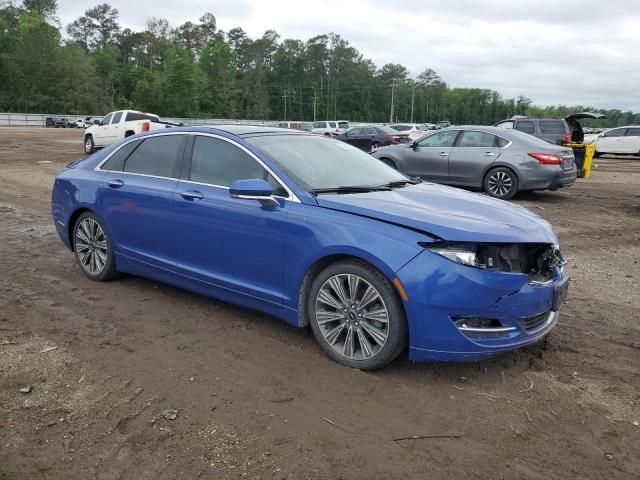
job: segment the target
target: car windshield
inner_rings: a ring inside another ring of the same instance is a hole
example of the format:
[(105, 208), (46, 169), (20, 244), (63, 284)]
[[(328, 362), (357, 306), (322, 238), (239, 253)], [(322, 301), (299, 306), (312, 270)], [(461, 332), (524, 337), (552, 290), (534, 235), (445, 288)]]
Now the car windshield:
[(346, 187), (370, 187), (408, 180), (405, 176), (368, 154), (342, 141), (320, 136), (304, 135), (269, 135), (246, 139), (252, 144), (263, 151), (283, 170), (302, 187), (308, 191)]

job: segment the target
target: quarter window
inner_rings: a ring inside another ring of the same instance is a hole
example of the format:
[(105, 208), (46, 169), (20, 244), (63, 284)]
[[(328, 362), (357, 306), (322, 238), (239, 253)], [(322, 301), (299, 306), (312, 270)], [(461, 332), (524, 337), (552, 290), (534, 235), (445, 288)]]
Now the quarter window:
[(422, 139), (418, 142), (418, 147), (451, 147), (455, 141), (458, 131), (454, 130), (455, 131), (450, 131), (442, 132), (432, 135), (426, 137)]
[(472, 131), (464, 131), (462, 135), (461, 139), (458, 144), (459, 147), (475, 147), (490, 148), (498, 146), (497, 139), (495, 136), (484, 132)]
[(274, 187), (274, 195), (288, 197), (286, 190), (251, 156), (243, 150), (227, 141), (210, 137), (196, 136), (193, 149), (190, 174), (189, 179), (196, 182), (209, 184), (217, 186), (230, 187), (236, 180), (255, 179), (264, 179)]
[(496, 126), (506, 129), (513, 129), (514, 127), (514, 122), (512, 121), (506, 121), (504, 122), (500, 123)]
[(162, 177), (174, 177), (177, 168), (178, 160), (186, 136), (182, 135), (165, 135), (145, 139), (141, 145), (127, 158), (124, 167), (124, 172), (136, 173)]
[(532, 134), (536, 133), (535, 132), (535, 125), (533, 121), (529, 120), (521, 120), (517, 122), (516, 129), (525, 133)]

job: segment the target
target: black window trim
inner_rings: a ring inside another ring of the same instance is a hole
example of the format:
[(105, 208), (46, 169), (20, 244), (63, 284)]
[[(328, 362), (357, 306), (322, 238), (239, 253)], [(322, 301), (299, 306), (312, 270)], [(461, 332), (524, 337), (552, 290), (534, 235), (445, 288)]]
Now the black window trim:
[[(103, 170), (101, 167), (118, 151), (126, 145), (132, 142), (139, 141), (141, 138), (135, 138), (122, 144), (94, 167), (94, 171), (99, 172), (107, 172), (128, 175), (144, 176), (144, 177), (174, 180), (192, 184), (201, 185), (229, 190), (229, 187), (188, 180), (186, 177), (189, 172), (195, 136), (206, 136), (223, 140), (241, 149), (256, 161), (260, 165), (282, 186), (289, 196), (285, 197), (273, 195), (295, 203), (302, 203), (296, 195), (282, 179), (267, 165), (247, 148), (226, 137), (212, 133), (198, 132), (162, 132), (142, 137), (145, 139), (162, 136), (175, 135), (188, 135), (190, 136), (184, 144), (181, 156), (174, 171), (175, 177), (166, 177), (132, 172), (128, 172), (121, 170)], [(127, 157), (137, 150), (137, 146)]]

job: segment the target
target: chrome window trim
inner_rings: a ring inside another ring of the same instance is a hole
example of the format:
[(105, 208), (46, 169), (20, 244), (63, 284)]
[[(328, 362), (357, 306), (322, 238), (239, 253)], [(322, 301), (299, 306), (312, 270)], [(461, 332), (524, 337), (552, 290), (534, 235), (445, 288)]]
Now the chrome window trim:
[(103, 169), (100, 167), (122, 148), (131, 143), (138, 140), (160, 136), (178, 135), (205, 136), (223, 140), (241, 149), (251, 157), (271, 175), (288, 193), (290, 197), (285, 197), (278, 195), (273, 196), (296, 203), (301, 203), (300, 199), (294, 193), (278, 175), (259, 158), (245, 147), (239, 144), (233, 140), (217, 134), (202, 132), (162, 132), (151, 134), (141, 138), (136, 138), (125, 142), (112, 152), (95, 166), (93, 170), (97, 172), (107, 172), (153, 178), (173, 180), (193, 184), (200, 185), (229, 190), (230, 187), (202, 182), (198, 182), (179, 178), (159, 176), (132, 172), (118, 171)]

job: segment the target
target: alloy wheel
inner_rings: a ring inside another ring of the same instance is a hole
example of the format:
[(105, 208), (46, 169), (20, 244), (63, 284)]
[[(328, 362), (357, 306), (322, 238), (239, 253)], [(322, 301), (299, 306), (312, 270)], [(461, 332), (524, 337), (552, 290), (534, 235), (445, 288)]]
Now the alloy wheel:
[(513, 186), (513, 182), (510, 175), (503, 171), (499, 171), (492, 173), (488, 180), (488, 188), (491, 193), (496, 196), (503, 197), (509, 193)]
[(383, 348), (387, 342), (389, 335), (389, 312), (382, 297), (375, 287), (358, 275), (350, 274), (337, 274), (326, 280), (319, 289), (315, 302), (315, 315), (320, 333), (329, 346), (338, 354), (352, 360), (364, 360), (376, 356)]
[(107, 263), (107, 242), (105, 234), (102, 228), (98, 222), (92, 218), (88, 217), (81, 220), (76, 229), (75, 238), (75, 247), (76, 253), (80, 266), (88, 273), (93, 276), (98, 275), (103, 272)]

